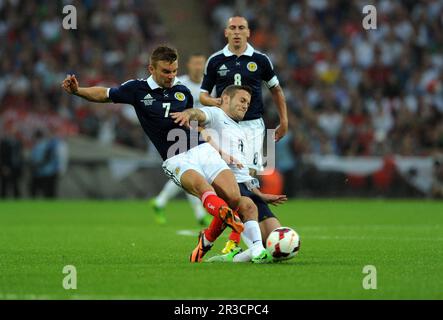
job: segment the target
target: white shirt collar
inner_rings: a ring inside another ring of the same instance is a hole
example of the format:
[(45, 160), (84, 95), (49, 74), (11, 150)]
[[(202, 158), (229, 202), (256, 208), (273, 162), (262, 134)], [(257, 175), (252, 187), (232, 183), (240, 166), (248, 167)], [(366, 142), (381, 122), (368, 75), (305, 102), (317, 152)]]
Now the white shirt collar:
[[(248, 42), (247, 45), (246, 50), (241, 55), (252, 56), (255, 50), (254, 49)], [(227, 57), (234, 55), (234, 53), (233, 53), (229, 50), (228, 45), (226, 45), (223, 50), (223, 54)]]
[[(147, 80), (147, 82), (150, 88), (153, 90), (160, 88), (163, 88), (159, 86), (153, 78), (152, 74)], [(179, 82), (178, 78), (176, 77), (175, 76), (174, 82), (172, 86), (174, 86), (178, 84)]]

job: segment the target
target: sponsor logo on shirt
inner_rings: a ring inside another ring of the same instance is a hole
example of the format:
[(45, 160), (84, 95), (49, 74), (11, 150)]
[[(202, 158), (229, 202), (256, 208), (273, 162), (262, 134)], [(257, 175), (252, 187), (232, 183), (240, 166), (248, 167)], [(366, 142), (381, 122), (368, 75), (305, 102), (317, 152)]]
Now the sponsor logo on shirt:
[(155, 98), (153, 98), (149, 93), (140, 101), (143, 102), (145, 106), (151, 106), (152, 104), (155, 100)]
[(218, 72), (219, 76), (226, 76), (226, 75), (229, 71), (229, 70), (224, 63), (223, 65), (221, 65), (217, 72)]

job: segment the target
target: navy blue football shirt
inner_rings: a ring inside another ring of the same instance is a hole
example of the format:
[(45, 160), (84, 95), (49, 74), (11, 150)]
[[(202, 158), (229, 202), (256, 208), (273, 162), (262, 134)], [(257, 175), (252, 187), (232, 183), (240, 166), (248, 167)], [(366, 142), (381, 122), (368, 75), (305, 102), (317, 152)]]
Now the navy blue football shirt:
[(264, 112), (262, 93), (262, 82), (264, 81), (268, 88), (278, 86), (279, 82), (269, 58), (264, 54), (255, 50), (249, 43), (246, 50), (242, 55), (238, 57), (229, 50), (228, 46), (209, 57), (206, 66), (201, 91), (211, 93), (214, 87), (216, 88), (216, 96), (219, 97), (225, 88), (230, 85), (248, 85), (252, 90), (251, 102), (248, 110), (243, 120), (251, 120), (261, 118)]
[[(180, 112), (193, 107), (193, 98), (188, 88), (182, 85), (176, 78), (172, 88), (163, 88), (158, 86), (151, 75), (148, 79), (134, 80), (130, 80), (117, 87), (108, 89), (108, 97), (115, 103), (123, 103), (133, 105), (135, 109), (137, 116), (143, 129), (150, 139), (164, 160), (180, 153), (184, 152), (197, 145), (203, 143), (199, 137), (198, 133), (182, 127), (175, 123), (170, 114), (174, 112)], [(181, 139), (179, 144), (176, 142)]]

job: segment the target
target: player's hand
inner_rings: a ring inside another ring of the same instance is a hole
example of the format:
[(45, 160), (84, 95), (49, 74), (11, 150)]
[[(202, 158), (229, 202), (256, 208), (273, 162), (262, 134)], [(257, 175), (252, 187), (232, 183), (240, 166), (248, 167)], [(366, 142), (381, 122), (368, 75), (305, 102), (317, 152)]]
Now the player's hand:
[(264, 201), (275, 206), (282, 204), (288, 200), (286, 195), (282, 195), (264, 194), (262, 193), (260, 196)]
[(288, 130), (288, 124), (286, 123), (281, 123), (276, 127), (275, 131), (275, 135), (274, 139), (276, 143), (277, 142), (287, 134)]
[(172, 119), (174, 119), (174, 123), (176, 123), (180, 126), (185, 126), (186, 128), (190, 128), (190, 116), (188, 113), (184, 112), (176, 112), (174, 113), (170, 113)]
[(78, 90), (79, 84), (75, 76), (76, 75), (67, 75), (67, 77), (63, 80), (62, 84), (62, 88), (67, 92), (71, 94), (75, 94)]
[(220, 98), (215, 98), (213, 99), (214, 105), (215, 106), (220, 107), (222, 104), (222, 99)]

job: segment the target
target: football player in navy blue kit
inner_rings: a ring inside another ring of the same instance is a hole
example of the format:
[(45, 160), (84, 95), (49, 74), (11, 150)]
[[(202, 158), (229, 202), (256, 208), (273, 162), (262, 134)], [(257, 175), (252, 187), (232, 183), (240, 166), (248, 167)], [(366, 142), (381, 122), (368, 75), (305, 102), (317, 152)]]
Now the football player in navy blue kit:
[[(252, 146), (249, 153), (246, 157), (247, 161), (246, 166), (250, 168), (252, 174), (263, 169), (262, 151), (265, 128), (263, 119), (264, 109), (262, 94), (262, 83), (264, 82), (271, 92), (272, 98), (279, 114), (280, 122), (275, 131), (275, 142), (279, 141), (288, 131), (288, 122), (286, 101), (272, 64), (268, 56), (256, 50), (247, 42), (250, 35), (248, 21), (243, 17), (236, 16), (229, 18), (224, 34), (228, 43), (223, 49), (211, 55), (208, 59), (201, 88), (200, 101), (205, 106), (221, 106), (221, 100), (220, 95), (226, 87), (233, 84), (249, 86), (252, 90), (251, 104), (244, 118), (240, 123), (247, 137), (248, 143)], [(233, 249), (240, 240), (240, 234), (232, 233), (223, 251), (224, 254)], [(216, 96), (211, 98), (210, 94), (215, 86)]]
[(239, 188), (232, 172), (215, 149), (191, 131), (176, 124), (169, 114), (193, 107), (193, 99), (189, 89), (181, 84), (176, 78), (178, 67), (178, 54), (175, 49), (165, 46), (160, 46), (153, 51), (148, 69), (151, 75), (148, 79), (130, 80), (115, 88), (95, 87), (80, 87), (75, 75), (68, 75), (62, 83), (63, 89), (67, 92), (93, 102), (105, 103), (109, 102), (130, 104), (134, 106), (138, 118), (143, 129), (154, 145), (164, 161), (162, 166), (167, 176), (189, 193), (200, 198), (204, 207), (213, 217), (211, 228), (200, 234), (198, 245), (193, 251), (190, 258), (191, 262), (200, 262), (205, 254), (212, 246), (213, 241), (220, 235), (226, 224), (236, 231), (241, 232), (244, 228), (243, 224), (234, 211), (238, 211), (244, 218), (249, 212), (250, 203), (246, 202), (243, 209)]
[[(203, 77), (203, 73), (207, 57), (199, 53), (190, 54), (187, 64), (188, 74), (179, 77), (179, 81), (189, 89), (194, 100), (194, 108), (202, 107), (199, 101), (200, 88)], [(158, 195), (150, 201), (150, 205), (155, 215), (155, 220), (160, 224), (165, 224), (166, 222), (165, 208), (170, 199), (174, 197), (182, 191), (184, 190), (176, 185), (172, 180), (168, 180)], [(192, 195), (185, 193), (186, 196), (194, 212), (196, 218), (199, 224), (208, 227), (213, 217), (208, 215), (202, 205), (200, 200)]]

